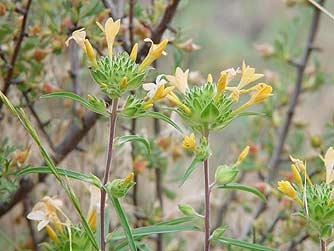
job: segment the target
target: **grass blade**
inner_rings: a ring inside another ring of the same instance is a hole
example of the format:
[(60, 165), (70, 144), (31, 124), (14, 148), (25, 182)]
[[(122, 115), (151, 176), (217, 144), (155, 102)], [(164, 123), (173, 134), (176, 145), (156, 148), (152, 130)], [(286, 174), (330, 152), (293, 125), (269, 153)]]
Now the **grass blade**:
[(217, 241), (221, 243), (248, 249), (248, 250), (261, 251), (277, 251), (277, 249), (274, 249), (266, 247), (261, 245), (248, 243), (243, 241), (238, 240), (226, 237), (222, 237), (219, 239), (215, 241)]
[(131, 251), (137, 251), (137, 250), (134, 238), (132, 234), (132, 232), (125, 214), (119, 202), (119, 200), (110, 194), (109, 193), (109, 198), (110, 198), (113, 204), (120, 221), (121, 224), (124, 231), (124, 233), (127, 239), (127, 241)]

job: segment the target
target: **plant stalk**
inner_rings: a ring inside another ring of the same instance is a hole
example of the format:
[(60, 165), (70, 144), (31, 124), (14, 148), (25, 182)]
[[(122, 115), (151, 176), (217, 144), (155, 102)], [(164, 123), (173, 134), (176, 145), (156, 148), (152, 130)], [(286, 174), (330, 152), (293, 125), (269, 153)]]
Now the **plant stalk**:
[[(203, 163), (204, 174), (205, 188), (205, 246), (205, 251), (209, 251), (210, 249), (210, 244), (209, 240), (210, 236), (210, 193), (211, 191), (209, 179), (209, 161), (207, 158)], [(208, 141), (209, 134), (207, 130), (204, 134)]]
[[(112, 159), (113, 147), (113, 143), (115, 131), (116, 122), (117, 116), (118, 98), (112, 100), (112, 112), (110, 118), (110, 124), (109, 143), (107, 155), (107, 160), (103, 181), (103, 185), (106, 185), (108, 181), (109, 177), (110, 168)], [(101, 251), (105, 251), (105, 226), (104, 228), (105, 222), (104, 220), (105, 216), (105, 208), (106, 196), (106, 192), (103, 187), (102, 189), (101, 187), (101, 191), (100, 212), (100, 231), (101, 235), (100, 240), (100, 245)]]
[(321, 251), (326, 251), (327, 250), (326, 241), (321, 239), (320, 240)]

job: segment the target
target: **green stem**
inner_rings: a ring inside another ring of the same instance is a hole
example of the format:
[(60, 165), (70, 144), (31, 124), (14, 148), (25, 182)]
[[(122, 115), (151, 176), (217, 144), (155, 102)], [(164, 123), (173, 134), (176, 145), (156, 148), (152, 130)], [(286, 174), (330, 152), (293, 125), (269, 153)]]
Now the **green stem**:
[[(107, 160), (103, 181), (103, 186), (105, 185), (106, 185), (109, 179), (109, 175), (112, 157), (113, 147), (113, 143), (115, 131), (116, 121), (117, 117), (117, 113), (118, 99), (116, 98), (117, 99), (113, 99), (112, 106), (112, 112), (110, 118), (110, 126), (109, 143), (107, 156)], [(101, 221), (100, 231), (101, 235), (100, 240), (100, 245), (101, 251), (105, 251), (105, 212), (106, 192), (104, 188), (102, 186), (101, 191), (100, 212), (100, 223)]]

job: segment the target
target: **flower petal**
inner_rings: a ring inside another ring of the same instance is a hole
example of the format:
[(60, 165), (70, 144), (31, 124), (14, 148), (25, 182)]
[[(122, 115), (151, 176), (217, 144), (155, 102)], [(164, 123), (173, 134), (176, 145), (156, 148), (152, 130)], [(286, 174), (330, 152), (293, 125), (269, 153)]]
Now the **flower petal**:
[(37, 227), (37, 230), (40, 231), (47, 225), (49, 224), (49, 220), (44, 220), (40, 222), (39, 223)]
[(31, 212), (27, 215), (27, 217), (28, 219), (33, 220), (41, 221), (45, 219), (45, 212), (41, 211), (33, 211)]

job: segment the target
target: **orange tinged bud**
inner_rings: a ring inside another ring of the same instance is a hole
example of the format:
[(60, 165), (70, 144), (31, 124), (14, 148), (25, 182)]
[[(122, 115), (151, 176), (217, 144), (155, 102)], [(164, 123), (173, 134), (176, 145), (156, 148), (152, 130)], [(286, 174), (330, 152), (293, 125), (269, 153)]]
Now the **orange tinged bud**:
[(34, 55), (34, 59), (38, 62), (41, 62), (49, 53), (49, 51), (44, 49), (36, 49), (34, 52), (33, 57)]

